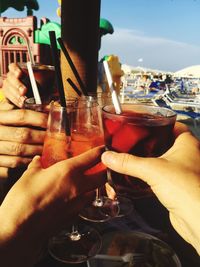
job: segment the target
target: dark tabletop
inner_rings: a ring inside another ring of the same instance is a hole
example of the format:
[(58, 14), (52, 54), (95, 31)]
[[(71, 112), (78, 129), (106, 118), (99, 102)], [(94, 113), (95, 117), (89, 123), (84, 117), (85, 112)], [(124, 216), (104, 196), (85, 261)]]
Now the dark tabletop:
[[(162, 240), (170, 246), (175, 252), (179, 258), (183, 267), (200, 267), (200, 258), (196, 252), (193, 247), (183, 240), (176, 232), (171, 225), (169, 219), (168, 212), (159, 202), (156, 197), (150, 197), (148, 198), (133, 200), (134, 206), (134, 210), (130, 215), (119, 218), (112, 219), (110, 222), (102, 223), (91, 223), (91, 226), (99, 231), (102, 236), (105, 233), (110, 231), (127, 230), (133, 231), (134, 230), (147, 233), (152, 235)], [(60, 263), (54, 260), (51, 256), (47, 254), (35, 267), (57, 267), (76, 266), (73, 264), (66, 264)], [(77, 267), (85, 267), (87, 266), (86, 262), (81, 264), (76, 264)]]

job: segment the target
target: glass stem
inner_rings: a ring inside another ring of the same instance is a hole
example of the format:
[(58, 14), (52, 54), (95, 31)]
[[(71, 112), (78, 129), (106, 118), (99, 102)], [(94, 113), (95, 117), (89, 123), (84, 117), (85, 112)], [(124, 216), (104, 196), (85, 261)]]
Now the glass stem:
[(100, 188), (97, 188), (96, 191), (96, 196), (94, 202), (93, 200), (93, 205), (96, 207), (102, 207), (103, 205), (103, 201), (101, 195)]
[(77, 241), (81, 239), (81, 234), (79, 233), (77, 225), (72, 225), (72, 231), (70, 235), (70, 239), (73, 241)]

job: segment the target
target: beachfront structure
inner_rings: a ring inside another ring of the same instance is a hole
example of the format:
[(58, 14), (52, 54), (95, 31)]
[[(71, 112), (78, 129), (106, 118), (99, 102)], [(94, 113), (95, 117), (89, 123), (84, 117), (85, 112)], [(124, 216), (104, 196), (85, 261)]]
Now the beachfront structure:
[(37, 22), (37, 18), (34, 16), (29, 16), (22, 18), (14, 18), (0, 17), (0, 77), (5, 78), (6, 74), (8, 71), (8, 65), (13, 62), (17, 63), (26, 62), (30, 59), (28, 52), (27, 44), (30, 45), (33, 58), (36, 63), (51, 64), (50, 50), (50, 46), (44, 42), (40, 41), (45, 39), (48, 35), (48, 28), (55, 29), (58, 31), (60, 26), (53, 22), (51, 22), (46, 18), (42, 18), (40, 21), (40, 28), (38, 28)]

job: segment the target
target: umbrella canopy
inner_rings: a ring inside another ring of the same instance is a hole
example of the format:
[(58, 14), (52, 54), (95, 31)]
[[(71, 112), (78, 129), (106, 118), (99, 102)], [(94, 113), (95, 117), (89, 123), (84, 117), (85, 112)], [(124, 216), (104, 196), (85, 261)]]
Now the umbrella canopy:
[(113, 34), (114, 30), (114, 29), (111, 23), (107, 20), (103, 18), (100, 19), (100, 23), (99, 27), (100, 25), (100, 30), (101, 36), (110, 33), (108, 34)]
[(190, 66), (186, 68), (180, 70), (174, 73), (174, 77), (191, 78), (200, 78), (200, 65), (192, 65), (194, 66)]
[(1, 0), (0, 3), (0, 14), (7, 10), (10, 7), (14, 8), (19, 11), (23, 11), (25, 6), (29, 10), (33, 10), (31, 9), (37, 10), (39, 9), (39, 5), (37, 1), (38, 0)]

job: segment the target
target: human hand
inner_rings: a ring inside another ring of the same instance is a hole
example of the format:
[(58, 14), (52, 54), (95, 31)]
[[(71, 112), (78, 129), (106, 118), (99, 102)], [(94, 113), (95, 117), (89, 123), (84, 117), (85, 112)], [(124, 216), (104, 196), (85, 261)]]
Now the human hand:
[(158, 158), (144, 158), (122, 153), (110, 152), (105, 152), (102, 156), (102, 160), (105, 165), (114, 171), (139, 178), (148, 183), (155, 194), (161, 202), (169, 211), (171, 223), (176, 230), (183, 238), (194, 246), (200, 255), (200, 227), (199, 225), (200, 213), (200, 142), (190, 132), (186, 132), (178, 123), (174, 131), (178, 135), (173, 146), (164, 154)]
[[(59, 162), (46, 169), (42, 169), (40, 162), (40, 157), (35, 157), (24, 174), (15, 184), (6, 196), (0, 208), (0, 219), (1, 223), (0, 234), (0, 255), (2, 265), (7, 267), (13, 265), (7, 265), (2, 263), (2, 258), (7, 262), (11, 261), (15, 261), (13, 266), (20, 266), (22, 267), (27, 266), (37, 258), (37, 253), (51, 236), (68, 225), (71, 225), (74, 219), (90, 198), (90, 192), (101, 186), (105, 183), (106, 171), (105, 169), (98, 173), (92, 173), (88, 174), (87, 169), (92, 167), (100, 161), (102, 151), (103, 147), (98, 147), (79, 156)], [(5, 249), (6, 255), (2, 254)]]
[(23, 166), (27, 166), (35, 155), (40, 155), (42, 151), (43, 144), (47, 122), (47, 114), (37, 112), (29, 110), (21, 109), (12, 109), (12, 105), (7, 103), (1, 103), (0, 106), (0, 178), (7, 178), (9, 170), (14, 168)]
[(8, 65), (9, 71), (7, 74), (6, 78), (3, 82), (3, 86), (2, 89), (5, 97), (14, 104), (18, 107), (23, 107), (24, 101), (26, 99), (25, 94), (26, 96), (27, 89), (25, 85), (20, 81), (21, 76), (22, 78), (23, 73), (16, 63), (12, 63)]

